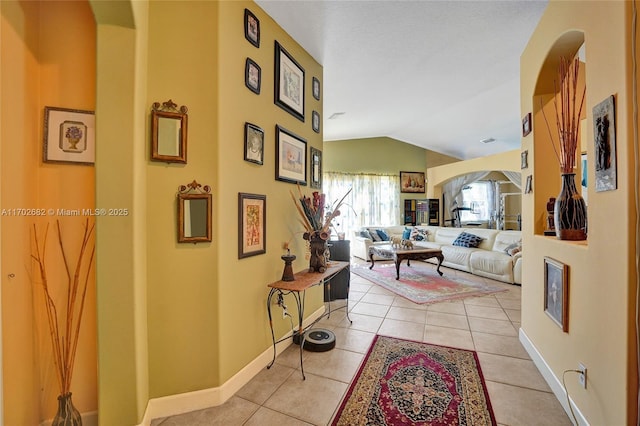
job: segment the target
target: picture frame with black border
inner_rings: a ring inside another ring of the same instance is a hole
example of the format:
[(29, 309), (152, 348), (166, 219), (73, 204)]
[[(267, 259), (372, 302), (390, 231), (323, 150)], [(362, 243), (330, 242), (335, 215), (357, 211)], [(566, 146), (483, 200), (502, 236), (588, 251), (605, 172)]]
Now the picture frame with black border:
[(528, 175), (526, 179), (525, 190), (524, 189), (525, 194), (527, 194), (531, 193), (533, 189), (532, 186), (532, 175)]
[(280, 181), (307, 186), (307, 141), (301, 137), (286, 129), (276, 124), (276, 150), (275, 179)]
[(247, 57), (245, 67), (245, 83), (246, 87), (256, 94), (260, 94), (261, 86), (261, 68), (256, 62)]
[(245, 193), (238, 193), (238, 258), (240, 259), (266, 253), (266, 195)]
[(567, 265), (554, 259), (544, 256), (544, 311), (564, 332), (568, 332), (569, 273), (569, 269)]
[(43, 161), (47, 163), (62, 163), (84, 165), (93, 165), (95, 161), (95, 115), (93, 111), (45, 106), (44, 113), (43, 152)]
[(532, 117), (532, 113), (527, 113), (523, 119), (522, 120), (522, 136), (525, 137), (531, 133), (532, 127), (531, 121)]
[(275, 41), (275, 84), (274, 103), (303, 122), (305, 121), (305, 70), (287, 51), (278, 41)]
[(264, 157), (264, 130), (258, 126), (247, 122), (244, 129), (244, 160), (250, 162), (260, 165), (263, 165)]
[(322, 189), (322, 151), (314, 147), (310, 147), (310, 158), (311, 172), (310, 187), (316, 189)]
[(252, 44), (259, 49), (260, 46), (260, 23), (257, 17), (249, 10), (245, 8), (244, 17), (244, 26), (245, 38)]
[(320, 116), (319, 112), (315, 111), (312, 111), (312, 128), (314, 132), (319, 133), (320, 133)]
[(318, 79), (319, 78), (313, 77), (312, 80), (312, 92), (313, 96), (316, 100), (320, 100), (320, 83)]

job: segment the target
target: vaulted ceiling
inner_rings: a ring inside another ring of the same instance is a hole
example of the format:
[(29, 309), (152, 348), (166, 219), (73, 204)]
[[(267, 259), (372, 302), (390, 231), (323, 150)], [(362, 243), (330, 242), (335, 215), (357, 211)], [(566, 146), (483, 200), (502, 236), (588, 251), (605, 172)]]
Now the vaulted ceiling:
[[(273, 18), (323, 66), (323, 133), (325, 141), (386, 136), (462, 159), (475, 158), (519, 148), (521, 133), (519, 90), (520, 57), (546, 6), (547, 1), (499, 1), (487, 0), (465, 1), (410, 1), (402, 0), (304, 1), (256, 0), (257, 4)], [(480, 142), (487, 139), (495, 139), (489, 143)]]

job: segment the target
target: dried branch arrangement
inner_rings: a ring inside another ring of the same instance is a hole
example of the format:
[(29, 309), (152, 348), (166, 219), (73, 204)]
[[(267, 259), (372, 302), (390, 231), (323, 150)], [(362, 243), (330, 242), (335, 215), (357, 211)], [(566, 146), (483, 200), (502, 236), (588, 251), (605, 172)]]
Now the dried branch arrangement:
[(554, 151), (560, 166), (561, 173), (573, 173), (576, 165), (576, 151), (579, 144), (578, 134), (586, 90), (586, 84), (583, 90), (578, 104), (578, 87), (579, 61), (576, 57), (572, 62), (561, 56), (558, 71), (559, 86), (554, 83), (556, 93), (553, 100), (556, 118), (556, 126), (558, 141), (554, 140), (549, 123), (541, 103), (541, 107)]
[(313, 192), (313, 199), (302, 194), (299, 184), (298, 186), (299, 197), (297, 200), (294, 194), (290, 191), (291, 196), (300, 215), (299, 221), (303, 226), (305, 230), (305, 240), (314, 235), (314, 234), (325, 240), (329, 238), (329, 229), (334, 218), (340, 215), (340, 208), (351, 189), (334, 205), (330, 206), (330, 210), (325, 217), (325, 194), (317, 192)]
[[(55, 303), (51, 284), (48, 279), (45, 260), (49, 225), (45, 229), (43, 241), (41, 242), (34, 223), (33, 232), (35, 254), (31, 255), (39, 270), (43, 297), (46, 310), (55, 366), (61, 395), (69, 394), (75, 358), (89, 279), (95, 252), (95, 243), (90, 244), (95, 224), (90, 227), (87, 219), (79, 253), (73, 269), (63, 245), (60, 222), (56, 220), (58, 243), (66, 274), (66, 299), (64, 305)], [(84, 266), (88, 250), (90, 252), (87, 266)]]

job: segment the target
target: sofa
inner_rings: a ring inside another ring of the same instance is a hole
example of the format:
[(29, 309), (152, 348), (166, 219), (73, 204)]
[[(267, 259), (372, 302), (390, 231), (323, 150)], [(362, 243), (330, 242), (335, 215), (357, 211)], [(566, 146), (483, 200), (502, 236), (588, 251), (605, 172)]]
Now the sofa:
[[(369, 249), (370, 245), (390, 244), (393, 237), (409, 239), (415, 247), (437, 248), (442, 250), (444, 258), (442, 265), (499, 281), (520, 285), (522, 281), (522, 264), (521, 231), (507, 231), (490, 229), (429, 226), (412, 226), (371, 226), (363, 228), (354, 232), (351, 245), (351, 255), (369, 261)], [(471, 233), (471, 239), (477, 243), (477, 247), (473, 247), (473, 241), (470, 247), (459, 246), (460, 241), (456, 241), (464, 231), (466, 237)], [(438, 261), (430, 258), (430, 262)], [(389, 239), (384, 241), (385, 236)]]

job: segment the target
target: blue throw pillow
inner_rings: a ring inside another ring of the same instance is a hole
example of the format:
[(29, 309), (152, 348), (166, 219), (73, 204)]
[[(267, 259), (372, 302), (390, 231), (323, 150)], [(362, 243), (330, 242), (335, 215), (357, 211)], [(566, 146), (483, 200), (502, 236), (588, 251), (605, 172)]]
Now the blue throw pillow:
[(389, 235), (383, 230), (381, 229), (377, 229), (376, 231), (378, 235), (382, 241), (389, 241), (390, 239)]
[(371, 239), (371, 235), (369, 231), (365, 229), (364, 229), (359, 232), (360, 237)]
[(454, 246), (458, 246), (472, 248), (476, 248), (482, 241), (484, 239), (476, 235), (465, 232), (462, 232), (455, 240), (453, 243)]
[(410, 238), (411, 232), (411, 228), (409, 228), (405, 227), (405, 231), (404, 229), (402, 236), (402, 239), (408, 240)]

